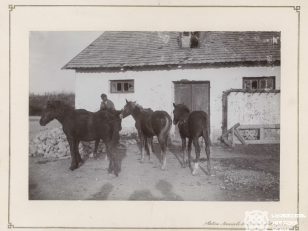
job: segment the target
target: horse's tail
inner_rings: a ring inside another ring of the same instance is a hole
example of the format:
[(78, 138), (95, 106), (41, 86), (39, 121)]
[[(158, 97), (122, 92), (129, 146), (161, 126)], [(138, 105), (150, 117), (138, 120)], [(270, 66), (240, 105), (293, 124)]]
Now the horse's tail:
[(208, 114), (205, 115), (207, 116), (203, 118), (202, 125), (203, 136), (205, 140), (205, 144), (210, 146), (211, 145), (210, 132), (210, 123)]

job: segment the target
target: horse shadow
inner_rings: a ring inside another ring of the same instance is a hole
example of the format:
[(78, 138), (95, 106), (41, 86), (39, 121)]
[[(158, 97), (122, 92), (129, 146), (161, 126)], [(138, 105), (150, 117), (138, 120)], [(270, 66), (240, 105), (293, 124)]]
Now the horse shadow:
[[(169, 152), (171, 152), (178, 161), (180, 165), (181, 166), (182, 166), (183, 160), (183, 155), (182, 146), (181, 142), (173, 141), (175, 142), (171, 142), (173, 143), (169, 145)], [(193, 165), (192, 165), (195, 161), (195, 157), (194, 159), (195, 153), (194, 148), (192, 148), (191, 154), (191, 158), (192, 162), (190, 168), (189, 166), (191, 173), (193, 170)], [(207, 175), (209, 175), (208, 171), (206, 171), (199, 163), (199, 168)], [(209, 159), (203, 157), (201, 158), (200, 159), (200, 163), (207, 162), (208, 160)], [(180, 144), (177, 144), (178, 143)]]
[(174, 141), (173, 143), (168, 146), (169, 148), (169, 152), (171, 152), (178, 161), (180, 165), (181, 167), (183, 162), (183, 160), (182, 162), (183, 158), (183, 154), (181, 144), (179, 145), (175, 145)]
[(107, 183), (105, 184), (101, 187), (100, 191), (94, 194), (91, 198), (87, 199), (88, 200), (107, 200), (109, 195), (113, 189), (114, 187), (111, 183)]
[(180, 196), (177, 194), (173, 192), (173, 187), (170, 183), (165, 180), (160, 180), (156, 183), (155, 188), (159, 191), (160, 191), (163, 196), (162, 197), (154, 196), (151, 192), (150, 190), (140, 190), (134, 191), (134, 193), (130, 196), (129, 200), (140, 201), (183, 201), (184, 199)]

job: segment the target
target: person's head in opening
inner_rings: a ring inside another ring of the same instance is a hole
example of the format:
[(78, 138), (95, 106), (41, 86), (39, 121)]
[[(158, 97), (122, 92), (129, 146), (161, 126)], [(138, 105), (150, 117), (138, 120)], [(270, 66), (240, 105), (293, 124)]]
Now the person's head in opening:
[(107, 102), (107, 95), (106, 94), (102, 94), (101, 97), (101, 98), (105, 104), (106, 100)]

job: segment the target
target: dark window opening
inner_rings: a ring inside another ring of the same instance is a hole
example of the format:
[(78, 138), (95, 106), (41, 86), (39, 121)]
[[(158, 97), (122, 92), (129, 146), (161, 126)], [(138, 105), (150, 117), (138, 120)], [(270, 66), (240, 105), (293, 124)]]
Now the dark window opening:
[(193, 48), (198, 48), (199, 46), (199, 33), (197, 32), (192, 32), (191, 35), (191, 42), (190, 47)]
[(124, 83), (124, 91), (128, 91), (129, 87), (128, 89), (128, 83)]
[(122, 84), (121, 83), (117, 83), (117, 91), (122, 91)]
[(258, 89), (258, 81), (256, 80), (252, 80), (251, 89)]
[(134, 80), (113, 80), (111, 81), (110, 82), (110, 92), (113, 93), (130, 93), (134, 92)]

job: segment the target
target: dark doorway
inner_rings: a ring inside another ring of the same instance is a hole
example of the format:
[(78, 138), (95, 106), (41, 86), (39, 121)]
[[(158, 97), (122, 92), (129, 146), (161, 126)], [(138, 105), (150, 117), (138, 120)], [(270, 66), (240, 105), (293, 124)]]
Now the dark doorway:
[[(174, 81), (175, 96), (174, 100), (176, 104), (183, 103), (192, 111), (200, 110), (204, 111), (210, 115), (210, 82), (208, 81)], [(176, 125), (175, 134), (175, 139), (180, 139), (179, 132), (178, 133), (178, 128)]]

